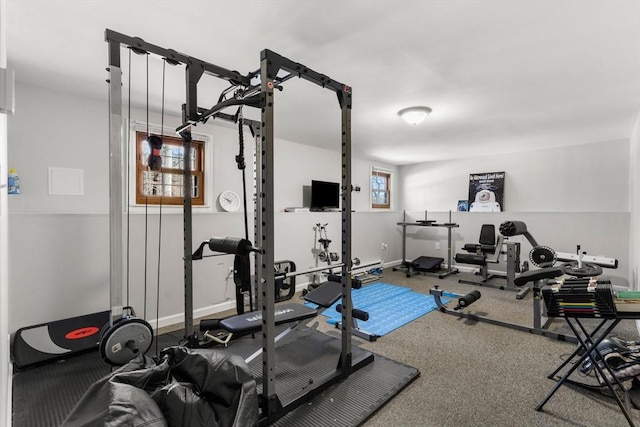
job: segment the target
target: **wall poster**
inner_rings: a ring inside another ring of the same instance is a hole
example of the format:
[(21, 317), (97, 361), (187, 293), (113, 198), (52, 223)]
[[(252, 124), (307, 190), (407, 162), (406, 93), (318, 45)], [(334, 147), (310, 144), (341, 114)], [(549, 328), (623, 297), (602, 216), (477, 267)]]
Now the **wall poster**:
[(504, 210), (504, 190), (505, 172), (487, 172), (483, 173), (478, 173), (470, 174), (469, 179), (469, 212), (499, 212)]

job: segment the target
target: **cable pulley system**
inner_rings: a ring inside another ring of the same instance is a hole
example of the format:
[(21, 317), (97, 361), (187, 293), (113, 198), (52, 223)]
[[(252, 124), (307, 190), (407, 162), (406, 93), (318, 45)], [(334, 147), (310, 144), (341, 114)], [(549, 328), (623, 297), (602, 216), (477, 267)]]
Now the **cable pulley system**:
[[(182, 122), (175, 130), (182, 139), (184, 152), (183, 191), (185, 314), (185, 338), (195, 336), (193, 321), (193, 255), (190, 154), (192, 126), (217, 118), (239, 124), (239, 148), (236, 160), (239, 170), (245, 171), (243, 127), (247, 126), (254, 137), (256, 145), (255, 168), (256, 196), (254, 238), (257, 248), (251, 244), (246, 219), (244, 238), (231, 241), (218, 240), (206, 242), (210, 249), (234, 253), (243, 259), (253, 253), (255, 274), (254, 284), (260, 295), (260, 333), (262, 360), (261, 394), (259, 398), (261, 425), (272, 424), (289, 411), (305, 403), (334, 384), (345, 379), (354, 371), (373, 361), (373, 355), (365, 351), (352, 351), (351, 339), (354, 307), (351, 297), (352, 281), (349, 262), (341, 264), (341, 334), (339, 360), (334, 361), (335, 371), (328, 372), (306, 387), (306, 393), (298, 393), (295, 397), (281, 400), (276, 390), (276, 336), (275, 283), (274, 154), (274, 91), (283, 91), (282, 83), (296, 76), (336, 93), (341, 119), (341, 188), (351, 190), (351, 123), (352, 91), (350, 87), (267, 49), (260, 52), (260, 69), (246, 75), (167, 49), (106, 29), (105, 38), (109, 45), (110, 117), (110, 173), (111, 295), (113, 312), (122, 315), (122, 298), (119, 280), (123, 276), (122, 267), (117, 261), (122, 255), (122, 180), (122, 109), (120, 47), (129, 47), (136, 52), (157, 55), (173, 65), (184, 64), (186, 81), (184, 104), (182, 106)], [(198, 104), (198, 83), (204, 74), (224, 80), (231, 85), (220, 96), (217, 104), (209, 108), (201, 108)], [(353, 260), (351, 251), (352, 205), (350, 190), (342, 195), (342, 240), (339, 259)], [(129, 349), (137, 336), (144, 335), (134, 321), (122, 321), (124, 325), (105, 337), (105, 350), (111, 342), (118, 347)], [(260, 108), (261, 119), (257, 121), (244, 118), (242, 108)], [(238, 108), (233, 115), (223, 111), (232, 107)], [(243, 175), (243, 187), (246, 194), (246, 182)]]

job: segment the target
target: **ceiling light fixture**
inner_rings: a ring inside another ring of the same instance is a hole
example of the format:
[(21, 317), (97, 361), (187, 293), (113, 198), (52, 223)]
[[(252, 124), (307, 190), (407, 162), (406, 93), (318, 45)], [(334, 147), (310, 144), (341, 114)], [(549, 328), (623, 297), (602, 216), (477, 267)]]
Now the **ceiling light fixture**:
[(404, 119), (408, 124), (416, 125), (422, 122), (426, 117), (426, 116), (432, 112), (431, 108), (423, 106), (415, 106), (402, 109), (398, 112), (398, 116)]

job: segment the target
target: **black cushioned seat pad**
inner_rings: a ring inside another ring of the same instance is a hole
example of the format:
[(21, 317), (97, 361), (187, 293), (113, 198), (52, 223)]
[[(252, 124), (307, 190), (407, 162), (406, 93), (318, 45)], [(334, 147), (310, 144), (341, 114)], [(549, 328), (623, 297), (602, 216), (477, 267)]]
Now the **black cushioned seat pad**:
[[(220, 321), (220, 326), (227, 331), (234, 333), (238, 333), (255, 331), (259, 331), (262, 326), (262, 313), (258, 311), (254, 311), (240, 315), (227, 318)], [(302, 304), (292, 303), (280, 304), (275, 307), (275, 324), (278, 325), (311, 318), (317, 316), (317, 310), (306, 306)]]
[(335, 303), (342, 295), (342, 286), (341, 282), (329, 281), (322, 284), (315, 289), (304, 296), (304, 299), (309, 302), (313, 303), (325, 308), (329, 307)]

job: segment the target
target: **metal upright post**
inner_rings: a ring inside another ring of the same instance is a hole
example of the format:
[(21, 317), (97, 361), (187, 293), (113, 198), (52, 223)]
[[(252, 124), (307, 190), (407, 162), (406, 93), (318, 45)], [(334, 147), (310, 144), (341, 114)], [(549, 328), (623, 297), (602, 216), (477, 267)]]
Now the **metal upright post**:
[(184, 281), (185, 285), (184, 294), (185, 318), (184, 337), (188, 338), (194, 333), (193, 320), (193, 271), (192, 248), (192, 201), (191, 178), (191, 133), (188, 128), (180, 133), (183, 141), (184, 156), (183, 159), (184, 164), (183, 173), (183, 239), (184, 275)]
[(123, 251), (123, 221), (122, 217), (123, 211), (123, 153), (123, 149), (122, 86), (122, 74), (120, 66), (120, 43), (110, 41), (109, 46), (109, 175), (109, 189), (110, 213), (109, 217), (110, 241), (110, 291), (111, 323), (122, 317), (123, 309), (123, 261), (122, 257)]
[(406, 226), (407, 228), (406, 221), (407, 223), (406, 216), (406, 210), (403, 210), (402, 237), (402, 266), (406, 266)]
[(261, 290), (263, 368), (262, 385), (262, 394), (265, 399), (263, 408), (268, 418), (273, 414), (277, 413), (281, 408), (275, 389), (275, 308), (274, 246), (274, 126), (274, 82), (278, 69), (269, 56), (269, 51), (263, 50), (261, 54), (261, 91), (265, 98), (261, 114), (262, 120), (260, 162), (258, 166), (260, 191), (257, 198), (257, 221), (260, 231), (260, 235), (256, 237), (256, 243), (261, 249), (259, 256), (260, 260), (260, 267), (256, 272)]
[(344, 91), (338, 94), (341, 108), (342, 134), (342, 185), (343, 191), (342, 204), (342, 258), (343, 262), (342, 271), (342, 340), (341, 365), (343, 376), (347, 376), (351, 373), (352, 357), (351, 333), (353, 325), (352, 311), (353, 307), (352, 300), (352, 281), (350, 271), (352, 267), (351, 239), (352, 235), (352, 190), (351, 167), (351, 100), (352, 95), (350, 87), (345, 86)]

